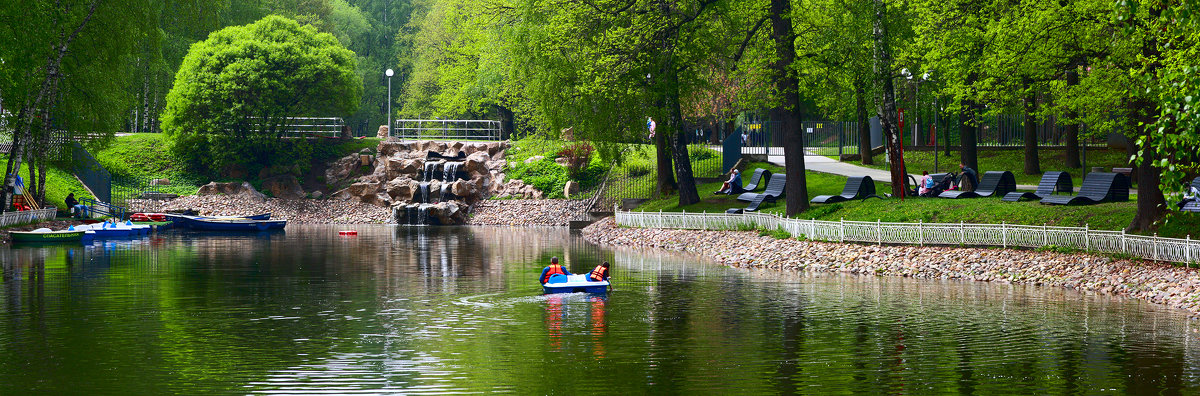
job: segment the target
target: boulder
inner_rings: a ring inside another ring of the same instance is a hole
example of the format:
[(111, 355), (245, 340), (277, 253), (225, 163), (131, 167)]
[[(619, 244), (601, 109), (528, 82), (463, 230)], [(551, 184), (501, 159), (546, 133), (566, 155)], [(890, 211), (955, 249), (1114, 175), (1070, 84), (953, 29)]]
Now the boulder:
[(305, 193), (296, 178), (291, 175), (283, 175), (274, 177), (264, 180), (262, 185), (265, 190), (270, 192), (275, 197), (285, 199), (301, 199), (305, 197)]
[(151, 186), (165, 185), (169, 185), (171, 184), (169, 179), (165, 178), (160, 178), (162, 179), (152, 179), (150, 183)]
[(466, 174), (468, 178), (474, 178), (478, 176), (482, 176), (491, 175), (487, 164), (491, 157), (485, 152), (481, 151), (472, 154), (467, 157), (462, 169)]
[(336, 185), (349, 179), (354, 172), (359, 166), (359, 159), (358, 154), (351, 154), (339, 159), (328, 166), (325, 173), (325, 183), (332, 185)]
[(430, 209), (430, 217), (436, 218), (438, 223), (445, 225), (466, 224), (466, 207), (452, 201), (450, 202), (444, 202), (433, 205)]
[(312, 199), (320, 199), (322, 198), (324, 194), (320, 191), (315, 191), (310, 194)]
[(197, 195), (216, 195), (223, 194), (255, 202), (265, 202), (266, 196), (258, 191), (251, 185), (247, 182), (234, 182), (226, 183), (210, 182), (199, 189)]
[(579, 193), (580, 189), (579, 183), (573, 180), (570, 180), (565, 184), (563, 193), (565, 197), (570, 198), (575, 195)]
[(474, 181), (466, 180), (458, 180), (451, 184), (450, 193), (458, 197), (474, 197), (476, 192), (476, 185)]
[(416, 178), (424, 165), (424, 159), (411, 159), (392, 157), (387, 160), (387, 169), (385, 177), (389, 180), (401, 177)]
[(555, 158), (554, 162), (559, 165), (565, 167), (569, 167), (570, 164), (569, 159), (562, 157), (558, 157), (560, 158)]
[(386, 125), (381, 125), (377, 131), (377, 138), (382, 139), (386, 139), (391, 136), (390, 135), (389, 127)]
[(544, 156), (537, 155), (529, 157), (525, 160), (524, 161), (525, 164), (530, 164), (541, 160), (544, 159)]
[(417, 182), (410, 178), (401, 177), (389, 181), (386, 185), (386, 190), (388, 194), (393, 202), (411, 202), (418, 186)]
[(408, 152), (412, 150), (411, 144), (397, 141), (384, 141), (379, 144), (376, 150), (380, 157), (389, 157), (395, 155), (393, 154)]

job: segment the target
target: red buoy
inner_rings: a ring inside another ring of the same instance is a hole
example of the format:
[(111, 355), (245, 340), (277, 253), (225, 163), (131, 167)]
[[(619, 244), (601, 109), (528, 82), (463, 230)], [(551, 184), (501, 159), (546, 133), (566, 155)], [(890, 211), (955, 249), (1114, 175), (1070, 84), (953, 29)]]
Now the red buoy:
[(357, 236), (358, 232), (354, 230), (341, 230), (343, 231), (339, 231), (339, 235), (348, 236)]

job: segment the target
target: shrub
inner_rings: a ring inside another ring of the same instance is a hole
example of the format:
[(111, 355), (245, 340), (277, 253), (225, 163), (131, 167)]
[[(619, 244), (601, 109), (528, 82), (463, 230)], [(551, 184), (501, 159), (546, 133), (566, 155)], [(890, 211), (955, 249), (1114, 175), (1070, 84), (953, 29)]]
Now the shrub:
[(556, 155), (560, 158), (565, 158), (568, 164), (567, 169), (570, 177), (575, 178), (579, 175), (580, 171), (591, 162), (591, 157), (594, 149), (591, 144), (585, 142), (582, 142), (569, 145), (560, 150)]

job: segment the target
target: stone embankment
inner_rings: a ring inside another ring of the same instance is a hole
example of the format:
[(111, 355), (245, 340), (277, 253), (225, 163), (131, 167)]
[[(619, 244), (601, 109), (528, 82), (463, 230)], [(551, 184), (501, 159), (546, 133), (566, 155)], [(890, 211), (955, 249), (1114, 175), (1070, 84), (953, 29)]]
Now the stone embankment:
[(538, 226), (567, 226), (576, 214), (583, 213), (585, 202), (581, 200), (549, 199), (545, 200), (493, 200), (481, 201), (474, 206), (467, 224), (472, 225)]
[(392, 222), (392, 213), (390, 209), (364, 203), (335, 200), (256, 198), (234, 195), (199, 195), (182, 197), (168, 201), (137, 202), (138, 207), (156, 208), (156, 212), (195, 210), (201, 215), (248, 215), (271, 212), (274, 219), (288, 219), (290, 224), (346, 224), (387, 223)]
[(607, 218), (583, 229), (584, 238), (592, 243), (683, 251), (711, 258), (721, 264), (743, 268), (766, 268), (784, 271), (836, 272), (869, 275), (885, 275), (932, 279), (953, 279), (1065, 287), (1082, 291), (1135, 298), (1185, 310), (1195, 316), (1200, 315), (1200, 274), (1197, 270), (1160, 263), (1116, 259), (1086, 254), (1070, 254), (1004, 249), (864, 245), (815, 242), (759, 236), (756, 231), (709, 231), (618, 227), (612, 218)]

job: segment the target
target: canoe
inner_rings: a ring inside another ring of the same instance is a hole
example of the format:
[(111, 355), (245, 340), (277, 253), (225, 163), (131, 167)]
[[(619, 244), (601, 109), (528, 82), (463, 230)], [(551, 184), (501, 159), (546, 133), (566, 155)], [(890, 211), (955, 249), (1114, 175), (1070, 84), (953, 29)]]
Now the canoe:
[(53, 231), (47, 228), (41, 228), (31, 231), (12, 231), (10, 234), (14, 243), (47, 243), (70, 242), (80, 242), (86, 232), (82, 230), (67, 230)]
[(215, 231), (262, 231), (283, 229), (286, 225), (286, 220), (258, 220), (236, 219), (224, 219), (191, 217), (185, 217), (185, 226), (196, 230)]
[(587, 274), (568, 275), (556, 274), (551, 276), (547, 283), (543, 284), (543, 289), (545, 294), (562, 293), (606, 293), (610, 283), (607, 281), (590, 281)]

